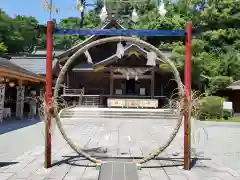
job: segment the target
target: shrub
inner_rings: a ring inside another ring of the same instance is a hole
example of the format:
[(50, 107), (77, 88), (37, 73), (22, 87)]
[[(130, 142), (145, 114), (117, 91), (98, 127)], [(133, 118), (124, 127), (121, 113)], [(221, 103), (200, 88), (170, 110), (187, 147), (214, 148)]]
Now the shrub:
[(202, 119), (206, 120), (207, 119), (214, 119), (221, 118), (223, 114), (223, 103), (224, 99), (222, 97), (214, 96), (208, 96), (206, 97), (202, 97), (204, 98), (200, 99), (198, 106), (198, 110), (199, 118)]
[(223, 119), (227, 120), (233, 117), (233, 112), (230, 110), (224, 109), (223, 112), (223, 117), (222, 115)]

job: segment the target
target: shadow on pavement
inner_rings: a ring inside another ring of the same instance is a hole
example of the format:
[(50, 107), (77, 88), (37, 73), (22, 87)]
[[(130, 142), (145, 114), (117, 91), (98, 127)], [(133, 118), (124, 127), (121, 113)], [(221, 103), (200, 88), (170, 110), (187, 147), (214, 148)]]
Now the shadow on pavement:
[[(67, 164), (72, 166), (87, 167), (94, 167), (96, 166), (85, 158), (81, 156), (77, 155), (78, 156), (63, 156), (63, 160), (53, 162), (52, 166), (58, 166), (62, 164)], [(161, 164), (152, 166), (147, 166), (144, 168), (157, 168), (172, 167), (183, 166), (183, 158), (159, 158), (152, 160), (163, 161), (168, 161), (172, 163), (167, 163), (161, 162)], [(101, 158), (99, 159), (103, 159), (106, 161), (121, 161), (121, 163), (124, 159), (124, 158), (119, 159), (110, 157), (108, 158)], [(133, 160), (133, 158), (129, 157), (127, 158), (125, 158), (125, 161), (128, 162)], [(196, 159), (192, 159), (194, 162), (190, 165), (194, 166), (196, 162), (195, 163)], [(210, 159), (206, 159), (204, 160), (208, 160)]]
[(0, 162), (0, 168), (3, 167), (13, 165), (18, 163), (20, 162)]
[(8, 119), (3, 121), (0, 125), (0, 135), (3, 134), (19, 129), (29, 126), (36, 124), (42, 121), (38, 118), (37, 118), (33, 120), (28, 120), (27, 118), (25, 119), (18, 120), (16, 119)]
[[(87, 167), (94, 167), (96, 166), (85, 158), (79, 155), (75, 155), (77, 156), (62, 156), (63, 158), (63, 160), (53, 162), (52, 166), (58, 166), (62, 164), (67, 164), (72, 166)], [(160, 161), (160, 165), (154, 166), (148, 166), (145, 168), (157, 168), (172, 167), (183, 166), (183, 158), (179, 158), (161, 157), (157, 157), (157, 159), (153, 159), (153, 161)], [(99, 159), (107, 161), (124, 161), (129, 162), (133, 160), (134, 159), (130, 157), (124, 158), (112, 158), (114, 157), (103, 158), (101, 157), (97, 159)], [(198, 166), (197, 163), (200, 160), (211, 160), (211, 158), (191, 158), (190, 167), (191, 168), (193, 168), (195, 165)], [(140, 159), (142, 158), (138, 158), (136, 159)], [(169, 162), (171, 163), (168, 163)]]

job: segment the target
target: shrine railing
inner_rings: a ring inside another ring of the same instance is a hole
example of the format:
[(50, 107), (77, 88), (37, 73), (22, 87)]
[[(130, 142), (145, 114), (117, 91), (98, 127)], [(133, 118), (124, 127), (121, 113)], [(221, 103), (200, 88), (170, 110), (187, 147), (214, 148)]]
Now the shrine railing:
[(63, 95), (83, 95), (84, 93), (84, 88), (78, 89), (66, 88), (66, 86), (63, 90)]

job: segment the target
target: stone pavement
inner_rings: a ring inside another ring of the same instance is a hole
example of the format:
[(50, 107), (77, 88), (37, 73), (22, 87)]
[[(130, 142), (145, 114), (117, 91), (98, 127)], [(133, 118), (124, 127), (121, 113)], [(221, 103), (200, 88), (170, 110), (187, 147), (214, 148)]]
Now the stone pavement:
[[(174, 141), (166, 151), (158, 156), (163, 160), (154, 160), (147, 163), (146, 166), (158, 166), (158, 168), (147, 168), (138, 171), (140, 180), (240, 180), (240, 145), (238, 141), (240, 137), (240, 124), (234, 123), (225, 123), (199, 122), (196, 127), (205, 127), (207, 134), (201, 129), (194, 133), (193, 140), (195, 140), (194, 147), (200, 158), (212, 158), (209, 160), (195, 160), (195, 164), (191, 171), (184, 171), (182, 168), (183, 161), (182, 157), (183, 153), (183, 132), (182, 128)], [(1, 153), (9, 154), (8, 151), (12, 152), (13, 147), (23, 149), (22, 154), (7, 161), (0, 163), (0, 180), (37, 180), (42, 179), (63, 180), (97, 180), (99, 171), (92, 167), (85, 167), (91, 163), (80, 157), (73, 152), (62, 138), (56, 127), (53, 130), (53, 149), (52, 155), (53, 167), (49, 169), (44, 169), (43, 165), (44, 157), (44, 148), (42, 142), (35, 146), (32, 142), (36, 137), (36, 142), (40, 142), (39, 137), (43, 138), (42, 133), (43, 124), (39, 123), (27, 128), (6, 133), (0, 136), (1, 149)], [(130, 161), (134, 156), (145, 156), (154, 149), (163, 144), (169, 136), (175, 124), (175, 120), (135, 119), (101, 119), (71, 120), (63, 119), (64, 126), (68, 134), (75, 142), (83, 147), (89, 148), (100, 147), (107, 148), (108, 152), (103, 155), (122, 156), (128, 156)], [(16, 137), (7, 141), (7, 137), (13, 137), (14, 133), (19, 136), (19, 141)], [(29, 150), (24, 149), (23, 146), (28, 146)], [(29, 138), (23, 139), (26, 135), (27, 133)], [(17, 146), (14, 145), (16, 141)]]

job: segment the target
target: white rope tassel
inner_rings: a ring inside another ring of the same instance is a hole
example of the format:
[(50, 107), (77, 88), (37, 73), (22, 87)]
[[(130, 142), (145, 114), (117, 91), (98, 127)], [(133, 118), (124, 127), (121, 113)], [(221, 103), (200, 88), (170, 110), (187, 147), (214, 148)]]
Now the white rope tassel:
[(156, 66), (156, 61), (157, 57), (156, 53), (152, 52), (148, 52), (147, 55), (147, 64), (145, 65), (152, 66)]
[(106, 6), (104, 5), (101, 11), (100, 16), (101, 21), (105, 21), (105, 20), (107, 17), (108, 16)]
[(90, 54), (89, 51), (85, 51), (84, 53), (87, 59), (87, 61), (89, 64), (93, 64), (93, 62)]
[(116, 53), (117, 57), (122, 58), (124, 55), (124, 47), (122, 43), (120, 41), (117, 45), (117, 52)]

